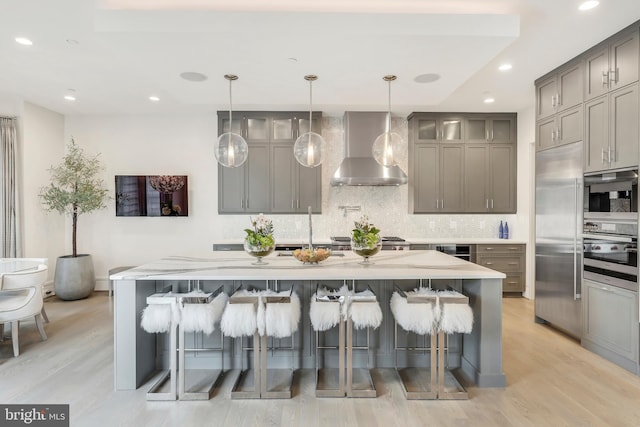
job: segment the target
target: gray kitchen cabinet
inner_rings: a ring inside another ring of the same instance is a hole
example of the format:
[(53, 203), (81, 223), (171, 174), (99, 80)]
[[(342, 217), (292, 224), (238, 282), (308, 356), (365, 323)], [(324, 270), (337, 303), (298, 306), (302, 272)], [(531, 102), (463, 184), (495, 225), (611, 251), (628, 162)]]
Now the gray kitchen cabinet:
[(536, 124), (536, 149), (539, 150), (559, 145), (567, 144), (583, 140), (583, 115), (582, 104), (538, 121)]
[(272, 144), (271, 151), (271, 163), (272, 167), (271, 182), (272, 193), (271, 208), (271, 213), (307, 213), (309, 205), (313, 213), (321, 213), (321, 167), (309, 168), (300, 165), (294, 157), (292, 143)]
[(451, 142), (456, 143), (462, 142), (464, 136), (463, 121), (463, 117), (455, 114), (443, 113), (413, 113), (410, 117), (413, 121), (413, 125), (410, 131), (413, 132), (412, 137), (414, 141), (422, 143)]
[(585, 103), (585, 172), (589, 172), (630, 167), (638, 165), (638, 149), (640, 133), (638, 122), (640, 115), (639, 106), (638, 87), (637, 83), (614, 91)]
[[(234, 112), (233, 129), (245, 138), (249, 147), (249, 155), (246, 163), (238, 168), (219, 167), (218, 206), (219, 213), (307, 213), (307, 207), (311, 206), (314, 213), (321, 213), (321, 167), (307, 168), (299, 164), (294, 157), (293, 148), (296, 138), (309, 130), (308, 112)], [(228, 112), (218, 112), (220, 133), (228, 131)], [(314, 113), (314, 131), (319, 133), (321, 113)]]
[(515, 147), (511, 144), (467, 144), (465, 148), (465, 213), (516, 213), (516, 170)]
[(460, 144), (450, 144), (416, 144), (411, 157), (413, 165), (412, 169), (413, 174), (409, 181), (414, 187), (410, 190), (413, 195), (410, 199), (410, 213), (464, 212), (463, 176), (464, 160), (464, 146)]
[(559, 112), (578, 105), (582, 103), (584, 98), (583, 91), (584, 62), (580, 60), (567, 65), (536, 82), (536, 118), (539, 120), (553, 115)]
[(476, 263), (491, 269), (505, 273), (506, 277), (503, 282), (503, 293), (521, 293), (525, 291), (526, 263), (525, 255), (526, 253), (526, 244), (492, 244), (476, 245)]
[(635, 373), (637, 372), (638, 354), (638, 333), (638, 297), (636, 292), (587, 280), (583, 280), (583, 328), (582, 345), (590, 350)]
[(589, 100), (638, 81), (639, 73), (640, 47), (638, 33), (638, 26), (629, 31), (625, 31), (597, 45), (586, 54), (585, 65), (586, 76), (585, 81), (585, 98)]
[[(481, 114), (471, 113), (412, 113), (409, 118), (409, 213), (416, 213), (512, 213), (516, 212), (516, 114), (506, 113)], [(437, 120), (442, 117), (459, 121), (464, 131), (462, 143), (454, 143), (452, 139), (444, 141), (438, 139)]]
[(514, 114), (492, 115), (479, 115), (471, 114), (466, 116), (464, 128), (466, 132), (465, 138), (465, 142), (470, 143), (484, 143), (488, 142), (497, 143), (515, 143), (516, 139), (516, 117)]

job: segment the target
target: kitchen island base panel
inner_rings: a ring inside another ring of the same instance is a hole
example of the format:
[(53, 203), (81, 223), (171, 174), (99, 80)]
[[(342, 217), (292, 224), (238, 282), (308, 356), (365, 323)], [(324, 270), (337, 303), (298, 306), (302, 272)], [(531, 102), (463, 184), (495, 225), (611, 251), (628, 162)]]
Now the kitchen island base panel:
[[(433, 251), (407, 251), (400, 255), (390, 252), (377, 254), (376, 264), (366, 268), (355, 266), (359, 259), (351, 254), (336, 259), (330, 258), (322, 264), (308, 268), (300, 267), (296, 259), (285, 257), (273, 257), (269, 266), (259, 269), (267, 275), (277, 275), (280, 284), (284, 289), (294, 282), (302, 304), (301, 324), (294, 354), (293, 368), (315, 368), (314, 333), (308, 318), (310, 299), (318, 284), (339, 287), (345, 281), (336, 279), (343, 274), (349, 277), (360, 271), (365, 277), (355, 281), (357, 286), (369, 284), (378, 295), (384, 318), (382, 325), (371, 333), (371, 357), (361, 354), (353, 354), (353, 368), (369, 367), (374, 368), (394, 368), (393, 343), (393, 318), (388, 304), (395, 284), (403, 281), (407, 287), (417, 286), (419, 280), (455, 278), (455, 289), (468, 296), (474, 315), (474, 326), (471, 334), (452, 336), (448, 367), (459, 367), (470, 381), (480, 387), (505, 387), (506, 381), (502, 370), (501, 291), (503, 274)], [(248, 267), (246, 271), (232, 264), (248, 262), (245, 254), (220, 253), (222, 258), (217, 262), (215, 253), (212, 261), (211, 255), (201, 258), (172, 257), (112, 276), (116, 285), (114, 326), (115, 372), (115, 385), (117, 390), (131, 390), (140, 387), (151, 374), (168, 365), (167, 339), (144, 332), (140, 326), (140, 315), (148, 295), (173, 288), (176, 292), (190, 280), (201, 280), (204, 291), (223, 282), (226, 292), (230, 294), (241, 285), (266, 282), (255, 278), (256, 267)], [(234, 340), (225, 350), (225, 368), (237, 370), (241, 367), (242, 357), (238, 349), (240, 340)], [(186, 360), (187, 369), (214, 367), (208, 357), (191, 357)], [(278, 357), (277, 353), (269, 356), (269, 368), (291, 368), (291, 357)], [(333, 368), (338, 366), (338, 354), (329, 350), (324, 358), (324, 367)], [(354, 345), (360, 346), (365, 343), (366, 331), (361, 330), (354, 334)], [(337, 339), (338, 331), (335, 327), (335, 337), (329, 333), (328, 339)], [(305, 280), (295, 279), (296, 274), (305, 274)], [(261, 366), (259, 362), (250, 361), (249, 365)], [(162, 267), (171, 271), (163, 273)], [(294, 279), (286, 279), (293, 274)]]

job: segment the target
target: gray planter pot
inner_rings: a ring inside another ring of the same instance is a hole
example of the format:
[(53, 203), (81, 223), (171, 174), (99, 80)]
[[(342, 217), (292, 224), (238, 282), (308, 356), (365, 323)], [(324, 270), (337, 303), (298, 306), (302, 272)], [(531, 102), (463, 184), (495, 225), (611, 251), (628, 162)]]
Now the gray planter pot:
[(87, 254), (81, 254), (76, 257), (68, 256), (64, 256), (57, 258), (54, 282), (55, 292), (57, 297), (63, 300), (74, 300), (86, 298), (92, 293), (95, 287), (95, 274), (91, 255)]

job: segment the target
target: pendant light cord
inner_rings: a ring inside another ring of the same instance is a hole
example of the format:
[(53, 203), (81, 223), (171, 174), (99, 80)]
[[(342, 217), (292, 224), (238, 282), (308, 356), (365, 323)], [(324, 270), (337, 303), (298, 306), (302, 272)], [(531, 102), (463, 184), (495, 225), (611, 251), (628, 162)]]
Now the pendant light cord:
[(391, 102), (391, 80), (389, 80), (388, 83), (388, 127), (387, 132), (391, 133), (391, 106), (390, 108)]
[(229, 132), (232, 133), (232, 81), (233, 80), (229, 79), (229, 105), (230, 103), (229, 112)]
[(310, 97), (310, 101), (309, 123), (309, 132), (312, 132), (312, 89), (312, 85), (313, 81), (311, 80), (309, 80), (309, 84), (310, 88), (309, 87), (310, 94), (309, 99)]

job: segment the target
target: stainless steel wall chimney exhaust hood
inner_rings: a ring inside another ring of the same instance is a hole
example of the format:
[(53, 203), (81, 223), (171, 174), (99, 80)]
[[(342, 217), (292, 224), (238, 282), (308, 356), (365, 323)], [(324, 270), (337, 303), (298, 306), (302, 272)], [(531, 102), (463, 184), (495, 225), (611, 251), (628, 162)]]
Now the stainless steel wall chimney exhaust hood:
[(387, 167), (378, 164), (372, 155), (372, 145), (378, 135), (385, 132), (387, 123), (387, 112), (345, 112), (343, 121), (345, 137), (345, 157), (329, 182), (333, 186), (349, 185), (354, 186), (398, 186), (407, 183), (408, 179), (404, 171), (399, 166)]

